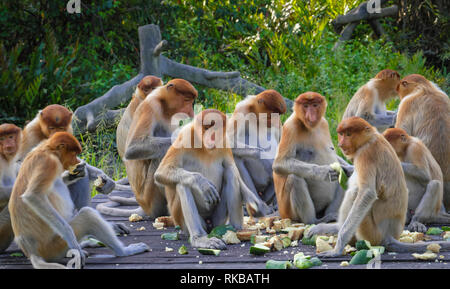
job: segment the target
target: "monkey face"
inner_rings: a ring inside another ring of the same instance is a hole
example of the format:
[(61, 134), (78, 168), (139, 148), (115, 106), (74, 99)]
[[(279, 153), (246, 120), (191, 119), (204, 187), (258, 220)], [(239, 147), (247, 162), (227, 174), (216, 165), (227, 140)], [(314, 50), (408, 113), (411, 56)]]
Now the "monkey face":
[(389, 128), (382, 134), (385, 138), (391, 145), (394, 149), (397, 155), (400, 156), (404, 153), (408, 145), (409, 139), (409, 135), (403, 129), (395, 128)]
[(40, 113), (40, 124), (42, 133), (48, 138), (52, 136), (55, 132), (65, 132), (63, 131), (69, 132), (70, 125), (72, 120), (72, 113), (65, 107), (60, 105), (54, 104), (55, 105), (50, 105), (43, 109)]
[(136, 95), (142, 99), (145, 99), (148, 94), (149, 94), (156, 88), (163, 85), (162, 81), (160, 78), (153, 76), (149, 75), (149, 76), (144, 77), (139, 83), (136, 90)]
[(18, 135), (16, 134), (8, 134), (0, 136), (0, 152), (1, 154), (10, 156), (15, 155), (18, 149)]
[(14, 156), (17, 152), (19, 148), (21, 133), (21, 129), (18, 127), (12, 124), (3, 124), (1, 125), (0, 126), (0, 154), (1, 154), (9, 158), (10, 157)]
[(396, 90), (400, 98), (401, 99), (408, 95), (416, 88), (416, 84), (408, 82), (409, 81), (401, 80), (397, 85)]
[(61, 163), (65, 170), (69, 170), (69, 168), (80, 163), (76, 156), (81, 153), (82, 149), (78, 141), (72, 134), (65, 132), (56, 132), (47, 141), (48, 145), (52, 150), (57, 152), (59, 156)]
[(361, 118), (357, 117), (351, 117), (344, 120), (339, 124), (337, 129), (338, 137), (338, 145), (342, 151), (346, 156), (351, 158), (356, 153), (359, 148), (370, 140), (374, 134), (375, 128), (371, 126), (368, 122)]
[(302, 121), (307, 128), (313, 128), (318, 125), (325, 112), (327, 104), (325, 97), (315, 92), (307, 92), (298, 96), (295, 101), (294, 110), (298, 119)]

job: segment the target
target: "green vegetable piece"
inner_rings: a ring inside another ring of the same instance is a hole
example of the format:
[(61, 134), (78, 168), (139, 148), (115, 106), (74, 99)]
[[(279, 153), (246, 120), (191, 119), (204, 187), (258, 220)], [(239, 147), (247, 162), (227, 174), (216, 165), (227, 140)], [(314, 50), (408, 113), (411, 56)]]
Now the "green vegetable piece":
[(314, 265), (312, 261), (305, 258), (300, 258), (296, 260), (294, 264), (298, 269), (307, 269), (313, 267)]
[(258, 255), (262, 255), (266, 253), (270, 252), (270, 248), (267, 247), (261, 244), (255, 244), (255, 245), (250, 247), (250, 254)]
[(339, 175), (338, 180), (341, 187), (345, 190), (347, 190), (348, 186), (347, 184), (348, 180), (348, 178), (344, 171), (338, 162), (337, 162), (330, 164), (330, 167), (340, 174)]
[(349, 263), (349, 264), (354, 265), (367, 264), (373, 257), (373, 252), (369, 250), (364, 249), (359, 251), (354, 255)]
[(208, 238), (216, 237), (217, 238), (221, 239), (224, 234), (229, 230), (236, 232), (236, 229), (231, 225), (221, 225), (212, 229), (210, 233), (208, 234)]
[(98, 240), (94, 238), (88, 238), (89, 241), (90, 239), (90, 241), (95, 243), (99, 246), (102, 247), (106, 247), (106, 245)]
[(440, 228), (444, 231), (450, 231), (450, 227), (448, 226), (443, 226)]
[(312, 257), (310, 260), (314, 267), (315, 266), (321, 266), (323, 262), (317, 257)]
[(430, 227), (426, 233), (428, 235), (440, 235), (443, 231), (443, 230), (437, 227), (431, 227), (431, 229)]
[(371, 245), (369, 241), (363, 240), (358, 240), (355, 245), (355, 246), (358, 251), (361, 250), (369, 250), (371, 247)]
[(174, 233), (164, 233), (161, 235), (161, 239), (166, 240), (178, 240), (178, 233), (176, 232), (172, 232)]
[(10, 256), (13, 257), (23, 257), (24, 255), (23, 254), (19, 252), (14, 252), (16, 253), (11, 253)]
[(282, 239), (283, 247), (284, 248), (285, 248), (289, 247), (291, 243), (291, 239), (289, 237), (285, 237)]
[(199, 248), (198, 247), (198, 252), (204, 255), (213, 255), (218, 256), (220, 254), (221, 250), (215, 249)]
[(292, 267), (293, 266), (291, 262), (289, 261), (283, 261), (269, 260), (267, 261), (266, 262), (266, 269), (288, 269)]
[(317, 236), (315, 235), (314, 234), (311, 238), (303, 237), (302, 240), (302, 244), (305, 245), (310, 245), (315, 246), (316, 244), (316, 240)]
[(178, 249), (178, 253), (181, 255), (189, 254), (188, 253), (188, 251), (186, 246), (184, 245), (183, 245)]
[(176, 230), (180, 230), (182, 228), (178, 225), (176, 225), (175, 228)]

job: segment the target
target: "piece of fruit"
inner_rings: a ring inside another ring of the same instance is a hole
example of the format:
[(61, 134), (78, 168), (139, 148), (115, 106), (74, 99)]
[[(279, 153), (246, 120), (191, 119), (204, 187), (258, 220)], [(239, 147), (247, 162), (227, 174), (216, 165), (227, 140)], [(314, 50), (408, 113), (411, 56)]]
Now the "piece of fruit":
[(241, 241), (250, 241), (252, 235), (259, 235), (259, 231), (257, 230), (252, 230), (246, 229), (248, 230), (240, 230), (236, 232), (237, 238)]
[(433, 260), (437, 258), (437, 254), (436, 254), (432, 252), (428, 251), (422, 254), (414, 253), (413, 252), (412, 256), (417, 259), (420, 260)]
[(333, 247), (326, 241), (320, 237), (319, 237), (317, 238), (316, 239), (316, 253), (319, 253), (328, 251), (333, 250)]
[(268, 253), (272, 250), (268, 247), (267, 247), (262, 244), (255, 244), (255, 245), (250, 247), (250, 254), (258, 255), (262, 255), (266, 253)]
[(198, 248), (198, 252), (204, 255), (213, 255), (218, 256), (220, 254), (221, 250), (217, 249)]
[(229, 230), (222, 236), (222, 240), (227, 244), (238, 244), (242, 242), (238, 239), (236, 232)]
[(366, 264), (374, 257), (373, 254), (374, 253), (370, 250), (364, 249), (359, 251), (354, 255), (349, 263), (349, 264), (353, 265)]
[(310, 260), (310, 261), (313, 265), (314, 266), (320, 266), (322, 265), (322, 261), (317, 257), (312, 257)]
[(210, 230), (212, 231), (208, 234), (208, 238), (217, 237), (215, 238), (221, 239), (224, 234), (229, 230), (236, 232), (236, 229), (231, 225), (220, 225)]
[(161, 235), (161, 239), (166, 240), (178, 240), (178, 233), (176, 232), (172, 232), (174, 233), (164, 233)]
[(170, 216), (162, 216), (155, 219), (155, 222), (162, 223), (164, 224), (164, 227), (174, 227), (175, 225), (173, 218)]
[(374, 256), (375, 254), (376, 256), (375, 251), (377, 251), (377, 253), (381, 255), (382, 254), (385, 252), (385, 247), (383, 246), (371, 246), (370, 249), (371, 250), (374, 252)]
[(426, 251), (430, 251), (434, 253), (439, 253), (439, 252), (441, 248), (442, 247), (438, 244), (436, 243), (432, 243), (428, 245), (426, 249), (428, 250)]
[(345, 266), (349, 266), (349, 262), (347, 261), (342, 261), (340, 264), (340, 266), (347, 267)]
[(159, 229), (163, 229), (164, 227), (164, 223), (156, 222), (155, 222), (152, 224), (154, 228)]
[(270, 236), (264, 235), (257, 235), (253, 234), (250, 239), (250, 242), (253, 244), (263, 243), (269, 240)]
[(272, 244), (273, 244), (272, 249), (276, 251), (279, 251), (283, 249), (283, 243), (280, 237), (278, 236), (273, 236), (267, 241)]
[(143, 220), (143, 217), (138, 214), (132, 214), (131, 216), (130, 214), (129, 221), (132, 222), (137, 222)]
[(181, 255), (189, 254), (188, 253), (188, 251), (186, 246), (184, 245), (183, 245), (178, 249), (178, 253)]
[(288, 269), (292, 267), (293, 266), (291, 262), (289, 261), (281, 261), (271, 260), (267, 260), (266, 263), (266, 269)]

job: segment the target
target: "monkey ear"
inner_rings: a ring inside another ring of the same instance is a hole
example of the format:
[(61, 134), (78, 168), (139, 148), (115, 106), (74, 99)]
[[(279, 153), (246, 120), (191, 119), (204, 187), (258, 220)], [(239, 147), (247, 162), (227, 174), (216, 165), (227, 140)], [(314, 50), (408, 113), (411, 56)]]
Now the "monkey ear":
[(406, 142), (406, 140), (407, 140), (405, 135), (403, 133), (401, 136), (401, 140), (402, 142)]
[(65, 144), (59, 144), (56, 148), (57, 150), (61, 150), (65, 148)]
[(406, 87), (408, 83), (407, 81), (402, 81), (401, 84)]

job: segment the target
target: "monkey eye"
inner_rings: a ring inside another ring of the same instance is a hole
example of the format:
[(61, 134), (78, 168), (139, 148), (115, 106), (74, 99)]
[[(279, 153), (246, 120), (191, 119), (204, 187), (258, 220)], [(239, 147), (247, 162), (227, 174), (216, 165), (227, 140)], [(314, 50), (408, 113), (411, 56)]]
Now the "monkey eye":
[(313, 104), (313, 107), (316, 107), (314, 108), (318, 107), (318, 104)]
[(351, 133), (347, 132), (346, 135), (348, 137), (352, 136), (351, 135)]
[(402, 81), (402, 85), (406, 87), (408, 83), (406, 81)]

